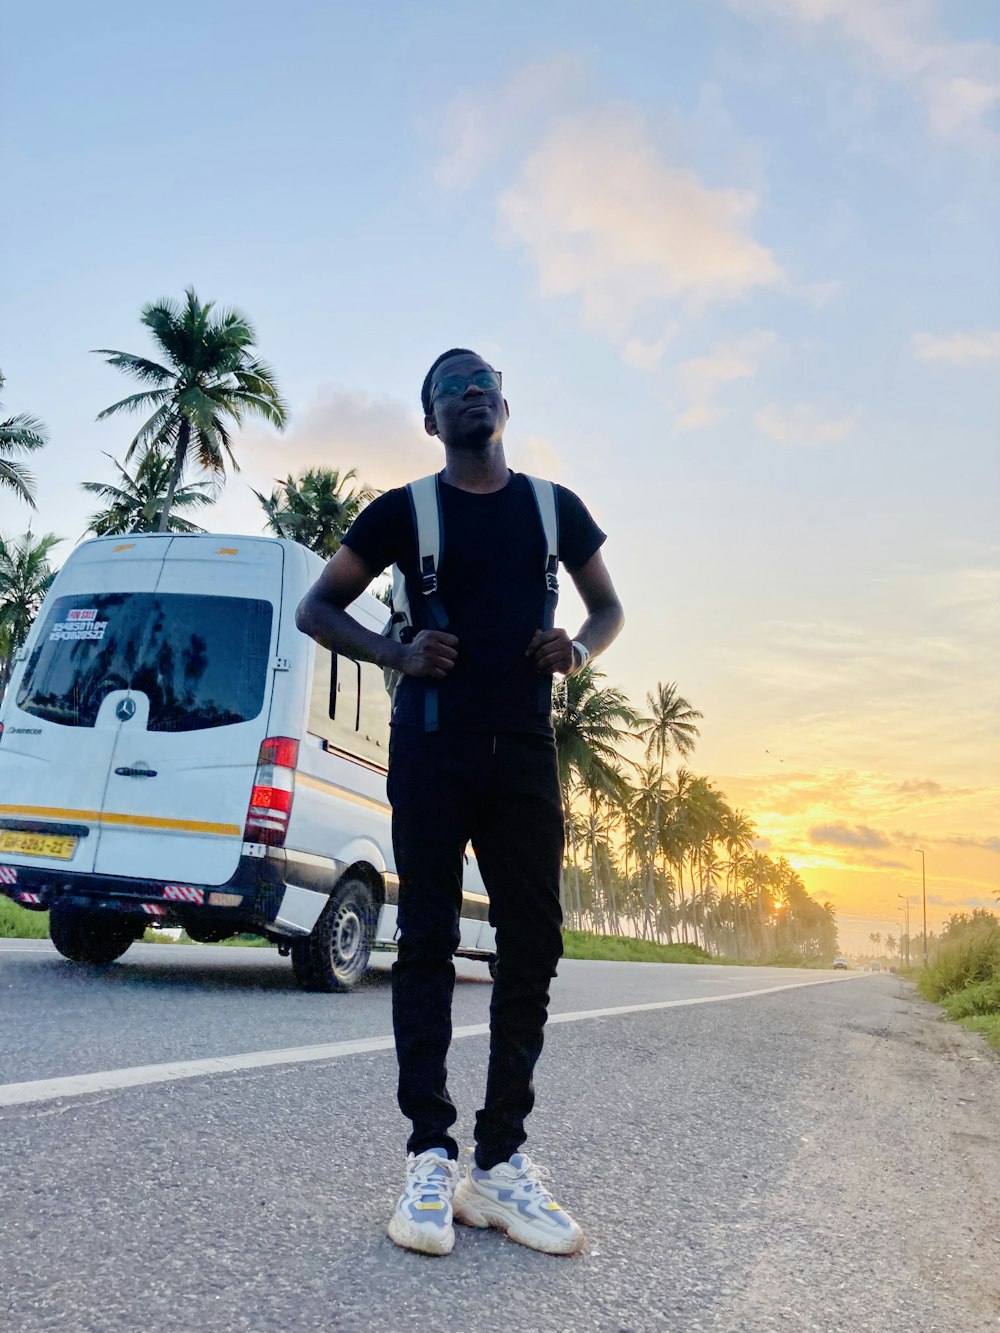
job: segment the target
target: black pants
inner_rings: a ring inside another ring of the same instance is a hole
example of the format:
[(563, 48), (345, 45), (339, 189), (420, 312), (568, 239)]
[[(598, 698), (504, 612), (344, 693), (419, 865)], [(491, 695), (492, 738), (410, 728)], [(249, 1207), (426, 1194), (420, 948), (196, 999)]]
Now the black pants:
[(496, 930), (498, 962), (490, 1009), (490, 1053), (485, 1102), (476, 1119), (476, 1161), (485, 1170), (510, 1157), (525, 1140), (524, 1122), (534, 1103), (533, 1070), (542, 1048), (550, 985), (562, 948), (559, 884), (563, 842), (563, 823), (554, 742), (544, 735), (434, 732), (394, 727), (391, 742), (388, 789), (393, 811), (393, 842), (400, 880), (398, 957), (392, 971), (393, 1021), (399, 1068), (399, 1106), (414, 1126), (406, 1148), (417, 1154), (439, 1145), (456, 1157), (459, 1147), (449, 1133), (457, 1114), (448, 1093), (446, 1059), (452, 1033), (451, 1010), (455, 976), (452, 956), (459, 943), (464, 852), (471, 841), (490, 897), (489, 920)]

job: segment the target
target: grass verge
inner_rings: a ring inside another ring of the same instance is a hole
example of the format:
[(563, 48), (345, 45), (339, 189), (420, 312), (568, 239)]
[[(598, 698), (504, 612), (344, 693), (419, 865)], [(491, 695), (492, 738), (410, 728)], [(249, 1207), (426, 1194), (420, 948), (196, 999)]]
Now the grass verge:
[(959, 1020), (968, 1030), (982, 1034), (990, 1045), (1000, 1052), (1000, 1013), (993, 1014), (966, 1017)]
[(583, 931), (563, 930), (564, 957), (578, 959), (643, 962), (708, 963), (717, 961), (699, 946), (688, 944), (663, 945), (630, 937), (598, 935)]
[(1000, 1050), (1000, 926), (982, 925), (962, 932), (954, 943), (942, 950), (934, 964), (918, 972), (914, 978), (919, 989), (926, 998), (941, 1004), (948, 1017), (961, 1023), (971, 1031), (981, 1033), (994, 1048)]
[(5, 896), (0, 895), (0, 938), (23, 938), (27, 939), (48, 938), (49, 932), (49, 912), (31, 911), (20, 906)]

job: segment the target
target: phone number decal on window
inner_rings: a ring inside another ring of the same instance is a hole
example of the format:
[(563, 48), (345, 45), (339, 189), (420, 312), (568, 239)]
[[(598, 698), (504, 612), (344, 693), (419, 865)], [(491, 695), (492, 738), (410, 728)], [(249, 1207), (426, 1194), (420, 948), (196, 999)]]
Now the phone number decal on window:
[(50, 640), (70, 640), (74, 641), (85, 640), (99, 641), (103, 639), (108, 622), (102, 621), (83, 622), (79, 621), (57, 622), (52, 628), (49, 636)]

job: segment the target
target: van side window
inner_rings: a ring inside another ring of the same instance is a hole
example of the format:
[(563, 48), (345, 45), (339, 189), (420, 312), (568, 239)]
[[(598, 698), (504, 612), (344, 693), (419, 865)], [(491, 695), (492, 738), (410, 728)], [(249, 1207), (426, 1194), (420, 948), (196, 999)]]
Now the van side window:
[(390, 706), (381, 669), (369, 663), (361, 663), (317, 646), (308, 724), (309, 731), (323, 739), (327, 748), (364, 760), (383, 768), (387, 766)]

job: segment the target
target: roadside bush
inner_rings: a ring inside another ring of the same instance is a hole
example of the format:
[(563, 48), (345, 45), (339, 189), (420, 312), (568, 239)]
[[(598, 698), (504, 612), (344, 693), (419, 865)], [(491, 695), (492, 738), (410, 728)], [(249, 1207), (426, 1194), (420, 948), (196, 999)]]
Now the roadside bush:
[(918, 978), (919, 989), (928, 999), (939, 1001), (968, 986), (1000, 978), (1000, 928), (986, 925), (964, 933), (952, 945), (943, 945), (933, 966), (921, 972)]
[(5, 896), (0, 896), (0, 938), (49, 938), (49, 913), (30, 911), (13, 902)]
[(943, 1006), (951, 1018), (960, 1019), (981, 1015), (1000, 1014), (1000, 972), (987, 980), (973, 983), (944, 997)]

